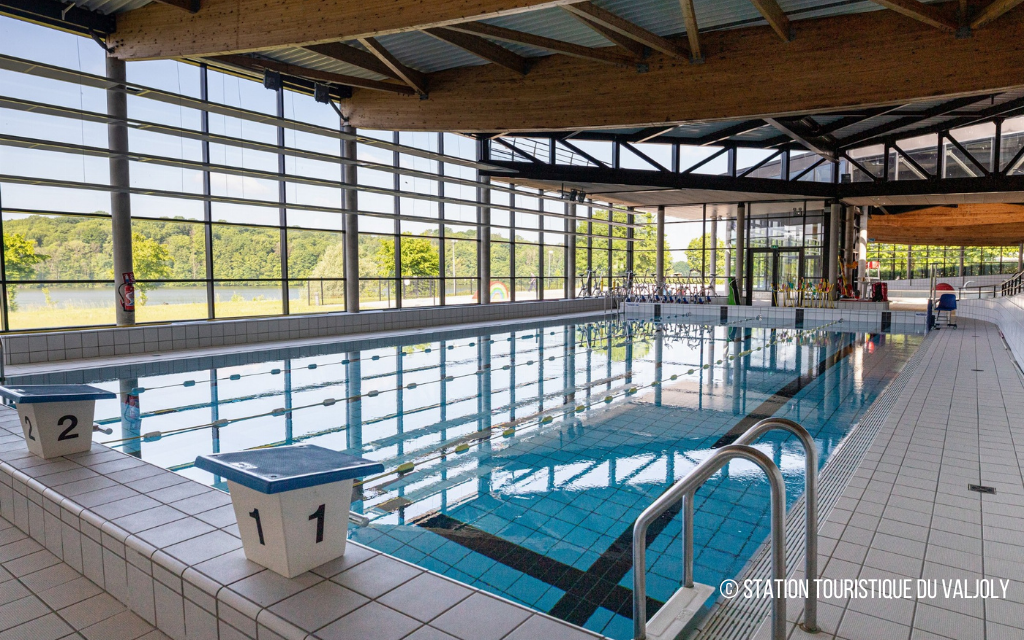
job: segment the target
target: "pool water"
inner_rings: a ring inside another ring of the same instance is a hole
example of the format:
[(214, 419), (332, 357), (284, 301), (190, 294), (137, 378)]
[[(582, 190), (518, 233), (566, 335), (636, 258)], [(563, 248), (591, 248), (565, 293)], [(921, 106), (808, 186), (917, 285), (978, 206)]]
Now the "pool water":
[[(390, 339), (268, 350), (18, 378), (15, 383), (87, 382), (119, 393), (121, 398), (97, 403), (97, 423), (113, 431), (96, 439), (207, 484), (226, 489), (223, 480), (191, 466), (197, 454), (308, 442), (384, 462), (386, 473), (365, 480), (353, 498), (353, 509), (370, 517), (370, 526), (349, 529), (351, 539), (616, 639), (632, 638), (632, 525), (637, 515), (671, 484), (759, 419), (772, 416), (796, 419), (815, 437), (823, 465), (857, 420), (917, 349), (922, 336), (688, 324), (665, 320), (624, 320), (620, 318), (495, 326), (490, 333), (463, 330)], [(750, 463), (736, 459), (711, 479), (696, 495), (694, 580), (713, 585), (738, 574), (768, 534), (768, 486), (761, 472)], [(648, 538), (648, 613), (652, 614), (681, 584), (680, 516), (674, 510), (652, 525)], [(802, 494), (803, 450), (795, 439), (776, 432), (757, 445), (774, 459), (784, 474), (789, 505)]]

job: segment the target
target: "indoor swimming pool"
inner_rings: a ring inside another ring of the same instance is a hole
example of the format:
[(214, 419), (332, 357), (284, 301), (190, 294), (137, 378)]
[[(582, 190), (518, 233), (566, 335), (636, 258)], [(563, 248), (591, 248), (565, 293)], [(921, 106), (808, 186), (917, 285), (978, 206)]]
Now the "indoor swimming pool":
[[(685, 318), (629, 319), (605, 316), (554, 322), (524, 322), (481, 330), (422, 332), (411, 336), (276, 349), (12, 378), (14, 384), (85, 382), (119, 393), (121, 399), (97, 402), (97, 440), (209, 485), (227, 489), (222, 479), (192, 467), (196, 455), (306, 442), (382, 461), (386, 471), (358, 485), (352, 508), (370, 518), (369, 526), (351, 528), (351, 539), (618, 640), (632, 637), (631, 530), (635, 517), (675, 480), (765, 416), (787, 417), (804, 425), (817, 441), (823, 465), (860, 417), (918, 348), (923, 336), (833, 331), (843, 325), (806, 329), (752, 327), (756, 320), (719, 325), (684, 324)], [(696, 494), (694, 579), (713, 586), (738, 574), (768, 534), (768, 486), (759, 469), (734, 460)], [(648, 538), (648, 615), (669, 598), (681, 583), (680, 520), (677, 509), (651, 527)], [(803, 452), (798, 442), (778, 433), (756, 445), (772, 456), (784, 474), (789, 505), (803, 493)]]

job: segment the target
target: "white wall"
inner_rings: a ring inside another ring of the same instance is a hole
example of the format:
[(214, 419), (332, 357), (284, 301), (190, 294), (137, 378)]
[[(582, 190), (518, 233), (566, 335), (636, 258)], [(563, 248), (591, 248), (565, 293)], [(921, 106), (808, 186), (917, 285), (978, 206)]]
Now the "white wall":
[(958, 316), (977, 319), (993, 323), (998, 326), (1018, 363), (1024, 363), (1024, 293), (1015, 296), (990, 299), (971, 299), (958, 301)]
[[(1012, 276), (1007, 274), (994, 275), (937, 278), (936, 283), (947, 283), (957, 288), (968, 282), (970, 287), (999, 284)], [(926, 278), (916, 278), (918, 279), (886, 280), (890, 295), (893, 290), (905, 291), (910, 290), (919, 290), (927, 292), (930, 285), (930, 279)]]

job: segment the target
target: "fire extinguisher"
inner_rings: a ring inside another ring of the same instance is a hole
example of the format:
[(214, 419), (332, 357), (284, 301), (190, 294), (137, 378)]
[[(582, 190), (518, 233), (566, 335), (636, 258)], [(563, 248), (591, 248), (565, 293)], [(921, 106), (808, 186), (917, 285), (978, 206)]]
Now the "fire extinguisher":
[(135, 286), (134, 288), (135, 280), (133, 272), (126, 272), (122, 274), (122, 281), (117, 290), (123, 310), (127, 312), (134, 312)]

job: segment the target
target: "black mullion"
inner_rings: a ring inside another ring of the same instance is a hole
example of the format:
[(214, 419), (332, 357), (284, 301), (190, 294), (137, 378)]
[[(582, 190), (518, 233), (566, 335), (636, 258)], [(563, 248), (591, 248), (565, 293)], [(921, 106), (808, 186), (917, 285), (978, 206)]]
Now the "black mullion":
[[(5, 332), (9, 331), (8, 286), (6, 271), (5, 256), (5, 242), (0, 242), (0, 253), (0, 296), (2, 296), (2, 301), (0, 301), (0, 320), (2, 323), (0, 330)], [(0, 241), (3, 239), (3, 192), (2, 185), (0, 185)], [(0, 357), (4, 357), (1, 353)]]
[[(401, 221), (396, 217), (393, 227), (394, 261), (394, 272), (395, 304), (397, 309), (402, 308), (403, 299), (402, 280), (401, 243)], [(397, 194), (394, 198), (394, 207), (396, 215), (401, 215), (401, 198)], [(400, 154), (396, 149), (393, 153), (393, 166), (398, 169), (401, 165)], [(400, 175), (395, 173), (393, 182), (396, 192), (400, 190)], [(399, 134), (396, 130), (392, 135), (392, 142), (399, 143)]]
[(516, 296), (517, 285), (516, 274), (516, 256), (517, 246), (515, 228), (516, 230), (516, 187), (513, 183), (510, 187), (513, 191), (509, 195), (509, 242), (510, 258), (509, 267), (511, 291), (510, 292), (510, 302), (516, 302)]
[[(210, 165), (209, 120), (209, 112), (204, 109), (201, 113), (201, 131), (203, 135), (202, 147), (203, 177), (203, 219), (205, 270), (206, 279), (208, 319), (216, 319), (213, 254), (212, 215), (212, 204), (211, 197), (212, 193)], [(204, 102), (208, 102), (208, 70), (206, 64), (201, 64), (200, 69), (200, 85), (201, 98)]]
[[(278, 175), (283, 178), (278, 181), (279, 211), (279, 233), (282, 300), (282, 315), (290, 315), (290, 305), (288, 283), (288, 262), (287, 209), (285, 205), (287, 201), (287, 184), (283, 179), (286, 170), (284, 153), (278, 153)], [(276, 92), (277, 112), (279, 118), (284, 119), (284, 87), (279, 87)], [(283, 149), (285, 145), (285, 130), (281, 127), (277, 127), (277, 134), (278, 149)]]
[[(444, 202), (438, 202), (439, 236), (439, 293), (438, 300), (441, 307), (446, 305), (446, 280), (445, 221), (445, 213)], [(444, 196), (444, 163), (439, 161), (438, 164), (438, 195), (443, 198)], [(443, 133), (438, 131), (438, 153), (444, 154), (444, 146)]]

